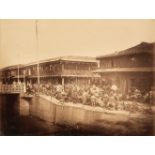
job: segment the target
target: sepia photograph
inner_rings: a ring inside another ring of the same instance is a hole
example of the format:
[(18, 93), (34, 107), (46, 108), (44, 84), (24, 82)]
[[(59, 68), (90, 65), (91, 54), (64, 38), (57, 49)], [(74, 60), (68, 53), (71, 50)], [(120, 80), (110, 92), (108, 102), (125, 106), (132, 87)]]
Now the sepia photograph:
[(151, 19), (0, 19), (0, 135), (3, 136), (151, 136), (155, 135), (155, 37), (155, 20)]

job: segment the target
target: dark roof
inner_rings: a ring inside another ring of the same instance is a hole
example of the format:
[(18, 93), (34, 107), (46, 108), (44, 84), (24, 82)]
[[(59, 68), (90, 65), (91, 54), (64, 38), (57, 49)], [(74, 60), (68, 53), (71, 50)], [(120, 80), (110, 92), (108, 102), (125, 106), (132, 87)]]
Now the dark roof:
[(149, 53), (151, 54), (155, 53), (155, 42), (153, 43), (151, 43), (143, 42), (133, 47), (129, 48), (128, 49), (117, 52), (114, 53), (101, 56), (98, 56), (97, 59), (105, 58), (116, 57), (127, 55), (131, 55), (143, 53)]

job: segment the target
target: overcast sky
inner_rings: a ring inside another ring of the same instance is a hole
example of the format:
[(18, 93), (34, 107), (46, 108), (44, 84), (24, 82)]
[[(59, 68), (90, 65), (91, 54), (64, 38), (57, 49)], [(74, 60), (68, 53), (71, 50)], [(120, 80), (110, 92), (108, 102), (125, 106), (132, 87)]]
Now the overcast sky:
[(16, 64), (21, 63), (19, 64), (36, 61), (38, 56), (40, 60), (41, 59), (51, 58), (53, 57), (69, 55), (90, 56), (97, 56), (109, 53), (126, 49), (139, 43), (143, 41), (148, 42), (155, 42), (155, 20), (38, 20), (38, 50), (36, 50), (36, 31), (35, 20), (0, 20), (0, 67)]

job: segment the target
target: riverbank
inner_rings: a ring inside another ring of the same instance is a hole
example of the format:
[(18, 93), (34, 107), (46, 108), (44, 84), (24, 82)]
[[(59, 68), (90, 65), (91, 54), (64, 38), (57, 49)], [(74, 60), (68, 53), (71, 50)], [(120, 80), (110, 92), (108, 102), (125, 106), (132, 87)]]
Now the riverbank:
[[(81, 135), (152, 135), (153, 133), (153, 115), (150, 111), (150, 113), (145, 113), (137, 112), (133, 113), (128, 111), (117, 111), (104, 109), (100, 107), (92, 107), (87, 105), (77, 104), (67, 103), (63, 103), (63, 104), (57, 101), (53, 98), (43, 95), (36, 97), (35, 96), (33, 100), (30, 104), (30, 115), (37, 118), (49, 123), (54, 124), (61, 126), (68, 126), (74, 129), (73, 135), (79, 135), (81, 132)], [(77, 131), (77, 134), (74, 132)]]
[[(5, 125), (4, 135), (65, 135), (83, 135), (81, 136), (88, 135), (153, 135), (154, 113), (154, 108), (152, 108), (152, 111), (145, 113), (137, 111), (136, 112), (115, 110), (109, 110), (104, 108), (98, 107), (93, 107), (88, 105), (68, 103), (62, 103), (53, 98), (44, 95), (36, 96), (31, 99), (21, 98), (18, 96), (14, 97), (7, 99), (7, 96), (5, 98), (1, 96), (1, 102), (0, 107), (1, 111), (5, 109), (9, 110), (2, 112), (6, 112), (2, 120), (0, 125)], [(14, 111), (10, 106), (16, 107)], [(2, 100), (6, 98), (7, 100)], [(5, 102), (7, 101), (7, 105)]]

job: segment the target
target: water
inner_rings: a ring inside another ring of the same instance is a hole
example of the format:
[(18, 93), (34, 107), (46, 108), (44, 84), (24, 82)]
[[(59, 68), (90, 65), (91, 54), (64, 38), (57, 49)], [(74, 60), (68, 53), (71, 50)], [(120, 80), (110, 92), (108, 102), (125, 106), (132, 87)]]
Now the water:
[[(47, 114), (45, 112), (44, 117), (34, 117), (31, 112), (31, 107), (35, 105), (40, 105), (44, 104), (42, 99), (37, 98), (36, 100), (28, 100), (22, 99), (17, 95), (10, 95), (5, 96), (1, 94), (0, 99), (0, 135), (9, 135), (13, 136), (20, 135), (29, 135), (27, 136), (35, 135), (33, 136), (42, 135), (56, 135), (61, 136), (59, 135), (69, 136), (73, 135), (77, 136), (84, 135), (152, 135), (153, 127), (153, 114), (131, 114), (123, 117), (119, 113), (115, 115), (106, 113), (102, 117), (94, 113), (93, 117), (95, 118), (95, 122), (91, 124), (76, 123), (71, 125), (57, 122), (49, 122), (39, 118), (46, 118)], [(91, 121), (87, 119), (91, 112), (86, 112), (84, 115), (86, 119), (90, 122)], [(81, 115), (80, 111), (76, 112), (75, 108), (73, 114)], [(72, 121), (79, 117), (77, 116), (70, 121)], [(54, 113), (51, 113), (50, 116), (54, 115)], [(69, 115), (66, 116), (67, 120)], [(64, 109), (65, 111), (68, 109)], [(42, 114), (40, 111), (40, 115)]]

